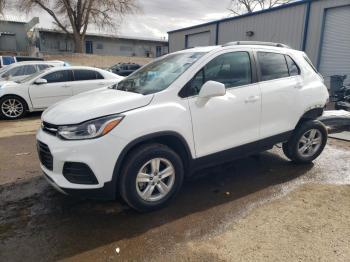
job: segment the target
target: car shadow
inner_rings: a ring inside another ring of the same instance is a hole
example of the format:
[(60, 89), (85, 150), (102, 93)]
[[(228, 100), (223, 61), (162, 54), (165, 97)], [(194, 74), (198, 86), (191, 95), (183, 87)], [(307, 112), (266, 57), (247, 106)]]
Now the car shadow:
[[(6, 213), (8, 222), (13, 224), (14, 231), (7, 236), (5, 249), (9, 252), (13, 252), (12, 259), (21, 258), (25, 255), (29, 260), (36, 259), (56, 260), (71, 257), (78, 254), (120, 241), (133, 238), (153, 229), (173, 223), (180, 219), (212, 209), (218, 212), (216, 207), (229, 204), (230, 213), (224, 213), (211, 221), (219, 224), (224, 215), (238, 213), (251, 203), (271, 194), (274, 187), (290, 182), (307, 173), (314, 165), (294, 165), (278, 154), (266, 152), (259, 155), (242, 159), (200, 171), (192, 178), (186, 181), (178, 196), (165, 208), (149, 213), (140, 214), (119, 203), (87, 200), (82, 200), (57, 193), (50, 187), (46, 187), (43, 191), (23, 200), (19, 204), (14, 202), (2, 207)], [(183, 235), (185, 230), (181, 227), (164, 234)], [(195, 227), (203, 228), (206, 222), (197, 219)], [(23, 248), (29, 244), (37, 248), (31, 249)], [(5, 220), (0, 220), (3, 224)]]

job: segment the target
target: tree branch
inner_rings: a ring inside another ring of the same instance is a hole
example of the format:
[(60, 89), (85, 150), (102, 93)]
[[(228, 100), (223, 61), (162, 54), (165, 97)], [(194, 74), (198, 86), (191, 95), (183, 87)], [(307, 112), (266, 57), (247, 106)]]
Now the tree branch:
[(64, 31), (68, 34), (71, 34), (63, 25), (59, 20), (58, 18), (52, 10), (45, 6), (42, 2), (38, 0), (36, 0), (32, 1), (38, 5), (50, 15), (55, 21), (58, 26)]
[(233, 14), (236, 15), (241, 15), (245, 13), (251, 13), (255, 11), (259, 6), (261, 10), (263, 9), (275, 7), (275, 6), (289, 3), (293, 1), (294, 0), (231, 0), (231, 7), (227, 9)]

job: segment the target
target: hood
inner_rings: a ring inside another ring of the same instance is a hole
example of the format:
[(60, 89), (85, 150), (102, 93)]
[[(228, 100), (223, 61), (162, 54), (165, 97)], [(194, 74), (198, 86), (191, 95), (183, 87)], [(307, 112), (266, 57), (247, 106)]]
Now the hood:
[(17, 85), (19, 84), (11, 80), (0, 79), (0, 88), (3, 87), (19, 86)]
[(107, 89), (103, 88), (80, 94), (62, 101), (50, 107), (43, 113), (42, 118), (43, 121), (56, 125), (77, 124), (92, 119), (108, 115), (120, 113), (148, 105), (152, 101), (153, 95), (144, 96), (144, 95), (112, 89)]

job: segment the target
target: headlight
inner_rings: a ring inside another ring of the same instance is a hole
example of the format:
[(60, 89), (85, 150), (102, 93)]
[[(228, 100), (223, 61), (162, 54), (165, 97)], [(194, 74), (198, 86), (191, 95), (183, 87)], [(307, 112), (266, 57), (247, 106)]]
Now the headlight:
[(58, 135), (64, 139), (71, 140), (75, 140), (92, 139), (104, 136), (108, 133), (120, 123), (124, 117), (120, 115), (110, 115), (112, 116), (107, 116), (96, 119), (90, 120), (80, 124), (76, 125), (58, 126)]

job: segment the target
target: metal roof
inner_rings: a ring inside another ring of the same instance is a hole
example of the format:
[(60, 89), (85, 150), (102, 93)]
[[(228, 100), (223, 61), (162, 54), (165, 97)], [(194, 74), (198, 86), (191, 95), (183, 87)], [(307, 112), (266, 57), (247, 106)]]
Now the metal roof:
[(209, 22), (192, 26), (174, 30), (168, 31), (168, 34), (182, 31), (191, 29), (198, 28), (205, 26), (217, 24), (221, 22), (224, 22), (246, 17), (252, 16), (265, 13), (271, 12), (282, 9), (307, 3), (315, 1), (319, 1), (317, 0), (301, 0), (287, 4), (283, 4), (272, 8), (266, 9), (265, 9), (251, 13), (247, 13), (239, 16), (230, 17)]
[(22, 17), (20, 17), (12, 15), (0, 15), (0, 23), (1, 21), (5, 22), (22, 23), (27, 23), (27, 21)]
[[(130, 40), (149, 41), (166, 43), (169, 41), (161, 39), (153, 38), (148, 38), (136, 37), (120, 35), (106, 34), (88, 33), (87, 32), (86, 36), (101, 37), (108, 38), (123, 39)], [(39, 28), (35, 29), (39, 31), (39, 32), (43, 32), (60, 33), (64, 34), (66, 33), (60, 30), (41, 28)]]

